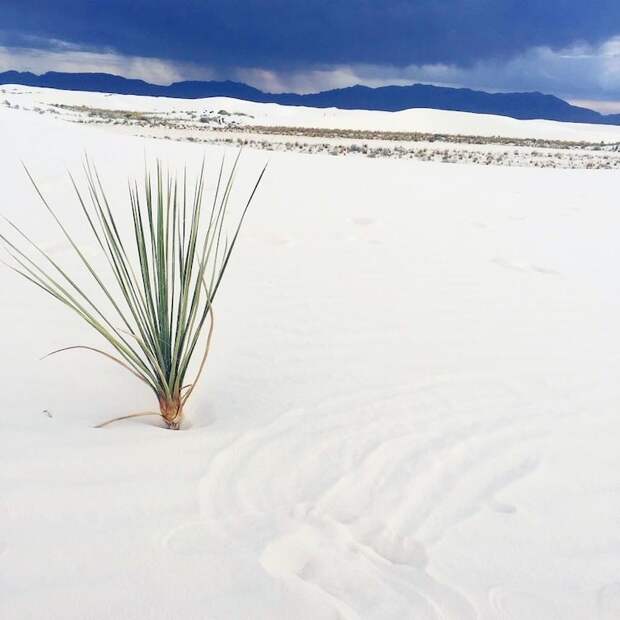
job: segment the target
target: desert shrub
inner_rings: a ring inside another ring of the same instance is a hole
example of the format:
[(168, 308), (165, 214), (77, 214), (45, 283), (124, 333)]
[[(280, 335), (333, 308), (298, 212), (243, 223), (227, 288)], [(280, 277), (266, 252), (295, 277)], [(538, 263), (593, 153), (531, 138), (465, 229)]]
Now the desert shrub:
[[(84, 221), (106, 259), (107, 273), (92, 264), (41, 192), (30, 173), (26, 171), (38, 195), (60, 231), (79, 259), (88, 278), (100, 295), (99, 300), (86, 293), (75, 275), (69, 275), (56, 260), (10, 220), (0, 237), (11, 259), (9, 267), (72, 310), (101, 336), (116, 353), (85, 346), (69, 346), (49, 354), (75, 349), (94, 351), (119, 364), (152, 389), (159, 403), (159, 414), (169, 428), (179, 429), (185, 406), (205, 366), (213, 327), (213, 302), (227, 267), (243, 221), (265, 171), (261, 172), (234, 227), (226, 226), (229, 201), (239, 157), (237, 156), (229, 174), (224, 176), (224, 160), (220, 166), (214, 198), (205, 218), (204, 198), (205, 162), (194, 182), (189, 185), (186, 171), (180, 176), (164, 172), (158, 161), (154, 173), (146, 171), (143, 184), (130, 183), (129, 198), (133, 226), (125, 235), (112, 210), (96, 169), (86, 160), (84, 165), (88, 199), (71, 178)], [(192, 360), (197, 362), (194, 378), (186, 382)], [(116, 418), (110, 422), (138, 415), (151, 415), (152, 411)]]

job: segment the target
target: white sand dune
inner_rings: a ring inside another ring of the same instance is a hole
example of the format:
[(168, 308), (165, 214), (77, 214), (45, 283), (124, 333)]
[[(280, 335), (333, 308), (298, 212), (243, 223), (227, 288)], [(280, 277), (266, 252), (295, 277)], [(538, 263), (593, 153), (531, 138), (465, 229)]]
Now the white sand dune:
[[(0, 431), (0, 616), (4, 619), (295, 620), (352, 619), (611, 620), (620, 612), (619, 470), (620, 326), (618, 173), (462, 166), (247, 150), (233, 199), (241, 200), (267, 155), (271, 163), (216, 303), (216, 332), (205, 379), (190, 408), (191, 426), (174, 434), (145, 417), (96, 431), (91, 425), (112, 416), (153, 406), (151, 396), (121, 370), (83, 352), (38, 362), (48, 350), (72, 344), (99, 344), (99, 340), (70, 313), (5, 269), (0, 271), (0, 325), (3, 350)], [(29, 185), (18, 161), (24, 160), (71, 229), (80, 231), (80, 213), (64, 170), (78, 170), (84, 149), (97, 163), (118, 214), (127, 213), (126, 175), (141, 175), (145, 157), (197, 166), (204, 152), (215, 169), (221, 148), (135, 138), (56, 121), (29, 112), (0, 109), (2, 212), (24, 225), (69, 267), (77, 264)], [(457, 118), (460, 132), (497, 133), (504, 122), (519, 131), (609, 133), (613, 130), (419, 111), (394, 115), (287, 109), (294, 124), (345, 122), (367, 126), (442, 118), (442, 132)], [(130, 106), (139, 99), (67, 93), (67, 101)], [(144, 100), (139, 106), (188, 106), (208, 103)], [(96, 259), (95, 246), (85, 233), (81, 237)]]
[(2, 87), (5, 93), (0, 92), (0, 104), (3, 100), (29, 106), (44, 104), (84, 105), (95, 108), (159, 113), (164, 112), (216, 112), (220, 110), (248, 115), (234, 118), (237, 123), (249, 125), (322, 128), (327, 129), (358, 129), (376, 131), (416, 132), (508, 137), (597, 142), (620, 142), (620, 126), (567, 123), (544, 120), (523, 121), (501, 116), (429, 109), (413, 109), (399, 112), (323, 109), (256, 103), (227, 98), (215, 98), (188, 100), (159, 97), (147, 97), (66, 91), (10, 85)]

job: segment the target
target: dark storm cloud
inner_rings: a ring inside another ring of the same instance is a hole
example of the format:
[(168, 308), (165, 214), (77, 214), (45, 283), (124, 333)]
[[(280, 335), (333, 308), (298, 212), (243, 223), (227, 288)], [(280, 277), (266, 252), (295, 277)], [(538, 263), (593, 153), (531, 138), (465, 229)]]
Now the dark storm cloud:
[(366, 63), (399, 67), (414, 64), (440, 63), (463, 66), (482, 60), (508, 58), (536, 46), (560, 49), (578, 42), (597, 44), (620, 32), (620, 2), (616, 0), (305, 0), (149, 0), (56, 0), (0, 0), (1, 44), (16, 46), (54, 39), (96, 49), (110, 48), (123, 54), (208, 64), (213, 67), (260, 67), (272, 69)]

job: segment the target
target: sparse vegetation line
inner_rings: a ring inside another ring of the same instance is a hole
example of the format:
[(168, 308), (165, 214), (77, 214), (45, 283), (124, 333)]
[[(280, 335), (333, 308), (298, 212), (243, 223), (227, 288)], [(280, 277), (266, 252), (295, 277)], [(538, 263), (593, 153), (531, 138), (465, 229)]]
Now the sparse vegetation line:
[(218, 132), (229, 132), (270, 135), (309, 137), (323, 139), (343, 139), (377, 141), (412, 142), (434, 142), (475, 145), (493, 145), (523, 147), (561, 149), (594, 149), (619, 147), (620, 143), (559, 140), (539, 138), (519, 138), (513, 137), (423, 132), (304, 127), (300, 126), (278, 126), (229, 123), (223, 126), (217, 122), (217, 117), (248, 116), (242, 113), (234, 113), (221, 109), (212, 117), (194, 112), (187, 113), (191, 117), (167, 116), (157, 112), (141, 112), (115, 109), (97, 108), (82, 105), (52, 104), (55, 108), (87, 115), (88, 118), (104, 121), (124, 121), (156, 126), (174, 126), (181, 129), (186, 128), (184, 124), (192, 121), (191, 116), (198, 116), (198, 122), (204, 125), (196, 129)]
[[(101, 108), (84, 105), (52, 103), (45, 107), (35, 106), (30, 109), (40, 114), (52, 114), (76, 123), (126, 128), (136, 135), (147, 138), (156, 138), (207, 144), (218, 144), (244, 146), (263, 150), (296, 152), (309, 154), (322, 153), (334, 156), (362, 156), (372, 158), (406, 159), (428, 162), (493, 166), (607, 170), (620, 168), (620, 143), (579, 141), (403, 131), (378, 131), (374, 130), (275, 126), (247, 123), (252, 116), (243, 112), (232, 110), (175, 110), (151, 112)], [(18, 105), (5, 100), (5, 105), (18, 109)]]

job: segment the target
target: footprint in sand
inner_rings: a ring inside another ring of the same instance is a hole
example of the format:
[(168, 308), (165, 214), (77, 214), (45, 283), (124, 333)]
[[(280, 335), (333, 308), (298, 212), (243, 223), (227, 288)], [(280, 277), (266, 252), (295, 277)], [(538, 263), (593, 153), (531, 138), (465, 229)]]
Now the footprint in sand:
[(505, 269), (527, 273), (537, 273), (545, 275), (555, 275), (553, 276), (561, 275), (558, 271), (548, 268), (524, 262), (508, 260), (500, 257), (495, 257), (491, 262)]
[[(376, 230), (374, 226), (376, 223), (375, 219), (364, 217), (355, 217), (348, 220), (353, 224), (359, 229), (368, 229), (369, 233), (372, 230)], [(371, 238), (366, 238), (366, 235), (361, 235), (363, 236), (359, 239), (355, 236), (349, 238), (349, 240), (354, 241), (365, 239), (366, 242), (372, 245), (381, 245), (383, 242), (375, 237)]]
[(272, 234), (267, 236), (267, 242), (274, 246), (279, 247), (287, 247), (292, 245), (295, 243), (290, 239), (278, 235)]
[(527, 263), (523, 263), (519, 262), (511, 261), (498, 257), (491, 260), (491, 262), (505, 269), (515, 271), (526, 272), (528, 271), (528, 267)]
[(360, 217), (354, 217), (356, 218), (351, 218), (351, 222), (357, 226), (362, 227), (367, 227), (371, 225), (375, 222), (372, 218)]
[(531, 265), (531, 269), (536, 272), (548, 275), (561, 275), (558, 271), (551, 269), (535, 265)]
[(515, 506), (511, 504), (507, 503), (500, 502), (494, 499), (489, 502), (489, 507), (496, 512), (503, 514), (514, 514), (517, 510)]

